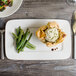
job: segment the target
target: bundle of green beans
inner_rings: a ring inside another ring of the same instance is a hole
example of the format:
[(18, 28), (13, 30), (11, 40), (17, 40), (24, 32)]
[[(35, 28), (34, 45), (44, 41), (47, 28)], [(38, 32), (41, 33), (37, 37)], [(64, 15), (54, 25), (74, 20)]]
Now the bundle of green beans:
[(19, 54), (20, 51), (24, 51), (24, 47), (26, 47), (32, 50), (35, 50), (36, 47), (32, 44), (29, 42), (32, 36), (32, 33), (29, 32), (31, 31), (27, 28), (26, 32), (24, 34), (23, 28), (22, 30), (20, 26), (19, 28), (16, 29), (16, 34), (14, 33), (11, 34), (13, 35), (15, 42), (16, 40), (16, 49)]

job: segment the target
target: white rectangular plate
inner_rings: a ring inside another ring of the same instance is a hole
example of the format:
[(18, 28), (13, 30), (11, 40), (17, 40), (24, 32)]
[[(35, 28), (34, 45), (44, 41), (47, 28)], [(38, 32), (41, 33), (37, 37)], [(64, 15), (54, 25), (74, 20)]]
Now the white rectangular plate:
[[(72, 48), (71, 45), (71, 30), (69, 22), (65, 20), (53, 19), (21, 19), (19, 20), (11, 20), (7, 22), (5, 32), (6, 30), (5, 35), (5, 47), (6, 55), (8, 59), (17, 60), (55, 60), (66, 59), (70, 57)], [(59, 26), (62, 30), (63, 31), (67, 34), (66, 38), (65, 38), (64, 42), (56, 46), (54, 48), (58, 47), (58, 50), (54, 51), (52, 51), (50, 50), (54, 47), (51, 48), (48, 47), (37, 39), (36, 34), (35, 36), (36, 31), (38, 28), (39, 27), (43, 25), (45, 25), (49, 22), (51, 21), (56, 21), (59, 25)], [(32, 44), (36, 45), (36, 50), (32, 50), (28, 49), (25, 47), (23, 52), (17, 53), (16, 49), (14, 43), (13, 45), (14, 41), (12, 36), (12, 32), (15, 32), (15, 29), (18, 27), (21, 26), (22, 29), (24, 29), (24, 32), (28, 27), (32, 33), (33, 31), (33, 36), (30, 41)]]

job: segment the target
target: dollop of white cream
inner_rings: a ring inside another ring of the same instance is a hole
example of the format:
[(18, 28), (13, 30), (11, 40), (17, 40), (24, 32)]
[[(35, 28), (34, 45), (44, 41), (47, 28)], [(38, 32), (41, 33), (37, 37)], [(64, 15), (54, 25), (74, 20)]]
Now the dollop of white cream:
[(50, 42), (55, 42), (59, 37), (59, 31), (55, 28), (50, 28), (52, 29), (47, 29), (45, 32), (46, 36), (45, 39)]

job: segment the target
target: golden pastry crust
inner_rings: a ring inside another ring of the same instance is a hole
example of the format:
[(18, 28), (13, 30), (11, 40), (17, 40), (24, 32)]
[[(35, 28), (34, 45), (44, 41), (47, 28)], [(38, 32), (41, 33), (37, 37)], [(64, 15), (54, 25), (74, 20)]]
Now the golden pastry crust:
[[(56, 45), (64, 41), (64, 39), (66, 36), (66, 34), (65, 33), (60, 30), (62, 29), (59, 29), (59, 25), (54, 21), (52, 22), (48, 22), (48, 24), (46, 25), (41, 26), (36, 32), (36, 37), (37, 35), (38, 39), (44, 43), (49, 47), (55, 46)], [(52, 42), (46, 41), (45, 36), (46, 38), (45, 30), (50, 28), (54, 28), (58, 29), (59, 33), (59, 37), (56, 42)]]

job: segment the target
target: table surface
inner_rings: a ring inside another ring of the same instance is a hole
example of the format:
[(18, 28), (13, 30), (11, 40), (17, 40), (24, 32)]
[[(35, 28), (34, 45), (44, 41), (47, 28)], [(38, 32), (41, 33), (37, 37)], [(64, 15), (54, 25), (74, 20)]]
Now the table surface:
[[(47, 61), (46, 60), (44, 61), (16, 61), (8, 60), (5, 56), (5, 60), (0, 60), (0, 76), (11, 76), (9, 75), (14, 76), (76, 76), (76, 60), (74, 60), (71, 58), (64, 60), (58, 60), (54, 61), (56, 60), (50, 61), (51, 60)], [(5, 25), (8, 20), (15, 19), (25, 19), (29, 18), (28, 19), (32, 18), (37, 19), (37, 18), (42, 19), (64, 19), (69, 20), (70, 24), (71, 22), (72, 14), (75, 9), (76, 9), (75, 5), (73, 8), (73, 6), (69, 6), (66, 2), (66, 0), (23, 0), (23, 3), (19, 10), (14, 14), (10, 16), (5, 18), (1, 18), (0, 21), (0, 28), (3, 29), (5, 28)]]

